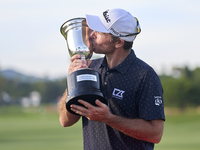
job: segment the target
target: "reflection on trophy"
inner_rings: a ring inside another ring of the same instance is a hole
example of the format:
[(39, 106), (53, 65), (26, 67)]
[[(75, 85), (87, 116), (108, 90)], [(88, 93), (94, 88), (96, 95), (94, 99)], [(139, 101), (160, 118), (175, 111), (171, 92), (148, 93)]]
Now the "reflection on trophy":
[[(70, 113), (77, 114), (71, 110), (70, 107), (71, 104), (75, 104), (77, 105), (84, 106), (78, 102), (79, 98), (86, 101), (93, 105), (96, 105), (94, 100), (98, 99), (102, 102), (106, 104), (107, 102), (100, 90), (100, 78), (98, 72), (95, 71), (89, 68), (83, 68), (85, 69), (80, 69), (75, 71), (69, 75), (68, 76), (67, 80), (68, 88), (68, 97), (66, 101), (66, 108)], [(76, 54), (81, 54), (81, 59), (83, 60), (92, 58), (93, 51), (88, 49), (89, 43), (89, 28), (86, 24), (86, 19), (84, 18), (75, 18), (67, 21), (61, 26), (60, 30), (62, 35), (65, 37), (67, 44), (68, 49), (70, 56), (72, 56)]]

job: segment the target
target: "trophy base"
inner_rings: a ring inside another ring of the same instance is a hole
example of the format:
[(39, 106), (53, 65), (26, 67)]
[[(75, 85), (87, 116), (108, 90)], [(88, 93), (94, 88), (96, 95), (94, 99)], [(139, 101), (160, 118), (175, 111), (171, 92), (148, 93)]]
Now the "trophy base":
[(80, 99), (83, 100), (95, 106), (97, 105), (95, 104), (96, 98), (105, 104), (107, 104), (107, 100), (104, 98), (102, 93), (100, 90), (100, 80), (98, 72), (95, 71), (91, 69), (80, 69), (75, 71), (68, 76), (68, 97), (66, 101), (66, 108), (70, 113), (75, 114), (76, 114), (75, 112), (71, 110), (70, 105), (73, 104), (74, 104), (85, 107), (77, 101)]
[(70, 113), (78, 115), (79, 114), (77, 114), (73, 111), (71, 109), (70, 105), (73, 104), (85, 107), (85, 106), (78, 102), (79, 99), (80, 101), (80, 99), (85, 101), (91, 104), (92, 105), (97, 106), (95, 103), (96, 99), (100, 100), (101, 102), (107, 105), (107, 101), (104, 97), (99, 94), (98, 95), (93, 92), (89, 93), (85, 93), (82, 95), (77, 96), (69, 97), (68, 98), (66, 101), (66, 108)]

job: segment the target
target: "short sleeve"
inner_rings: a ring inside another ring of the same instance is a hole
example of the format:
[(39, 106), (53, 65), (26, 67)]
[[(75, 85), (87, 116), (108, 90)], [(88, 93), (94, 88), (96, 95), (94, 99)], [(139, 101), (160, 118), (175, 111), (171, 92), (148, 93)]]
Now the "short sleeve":
[(150, 120), (161, 119), (165, 120), (164, 109), (163, 93), (163, 89), (159, 78), (155, 72), (154, 70), (150, 70), (148, 71), (147, 71), (142, 80), (140, 85), (139, 94), (139, 117), (144, 119), (146, 120)]

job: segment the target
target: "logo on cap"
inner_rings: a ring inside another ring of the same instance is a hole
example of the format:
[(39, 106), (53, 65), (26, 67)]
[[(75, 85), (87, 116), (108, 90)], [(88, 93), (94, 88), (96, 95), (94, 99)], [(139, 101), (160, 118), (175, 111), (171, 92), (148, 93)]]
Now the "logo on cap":
[(103, 11), (103, 15), (107, 23), (111, 22), (110, 18), (109, 20), (108, 10), (104, 12)]

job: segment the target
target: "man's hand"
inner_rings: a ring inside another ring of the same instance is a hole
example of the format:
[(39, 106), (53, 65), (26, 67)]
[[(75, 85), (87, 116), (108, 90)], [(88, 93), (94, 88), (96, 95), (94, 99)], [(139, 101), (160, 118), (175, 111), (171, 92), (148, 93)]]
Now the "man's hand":
[(81, 100), (77, 101), (85, 106), (85, 107), (80, 106), (71, 104), (71, 110), (82, 116), (84, 116), (90, 120), (102, 122), (116, 129), (125, 134), (137, 139), (153, 143), (159, 143), (161, 139), (163, 133), (164, 125), (164, 121), (162, 120), (151, 120), (147, 121), (143, 119), (136, 119), (126, 118), (118, 116), (115, 115), (110, 112), (108, 106), (98, 100), (94, 101), (97, 105), (98, 106), (94, 106), (85, 101)]
[(95, 101), (95, 102), (97, 106), (94, 106), (87, 102), (82, 100), (78, 100), (78, 102), (84, 105), (85, 107), (80, 106), (71, 104), (71, 110), (82, 116), (83, 116), (89, 119), (90, 120), (103, 122), (105, 123), (108, 119), (111, 114), (109, 110), (108, 106), (98, 100)]
[(81, 59), (81, 55), (79, 54), (72, 56), (71, 59), (71, 63), (68, 70), (68, 74), (70, 74), (75, 71), (82, 68), (86, 68), (91, 64), (91, 60), (88, 59), (85, 61)]

